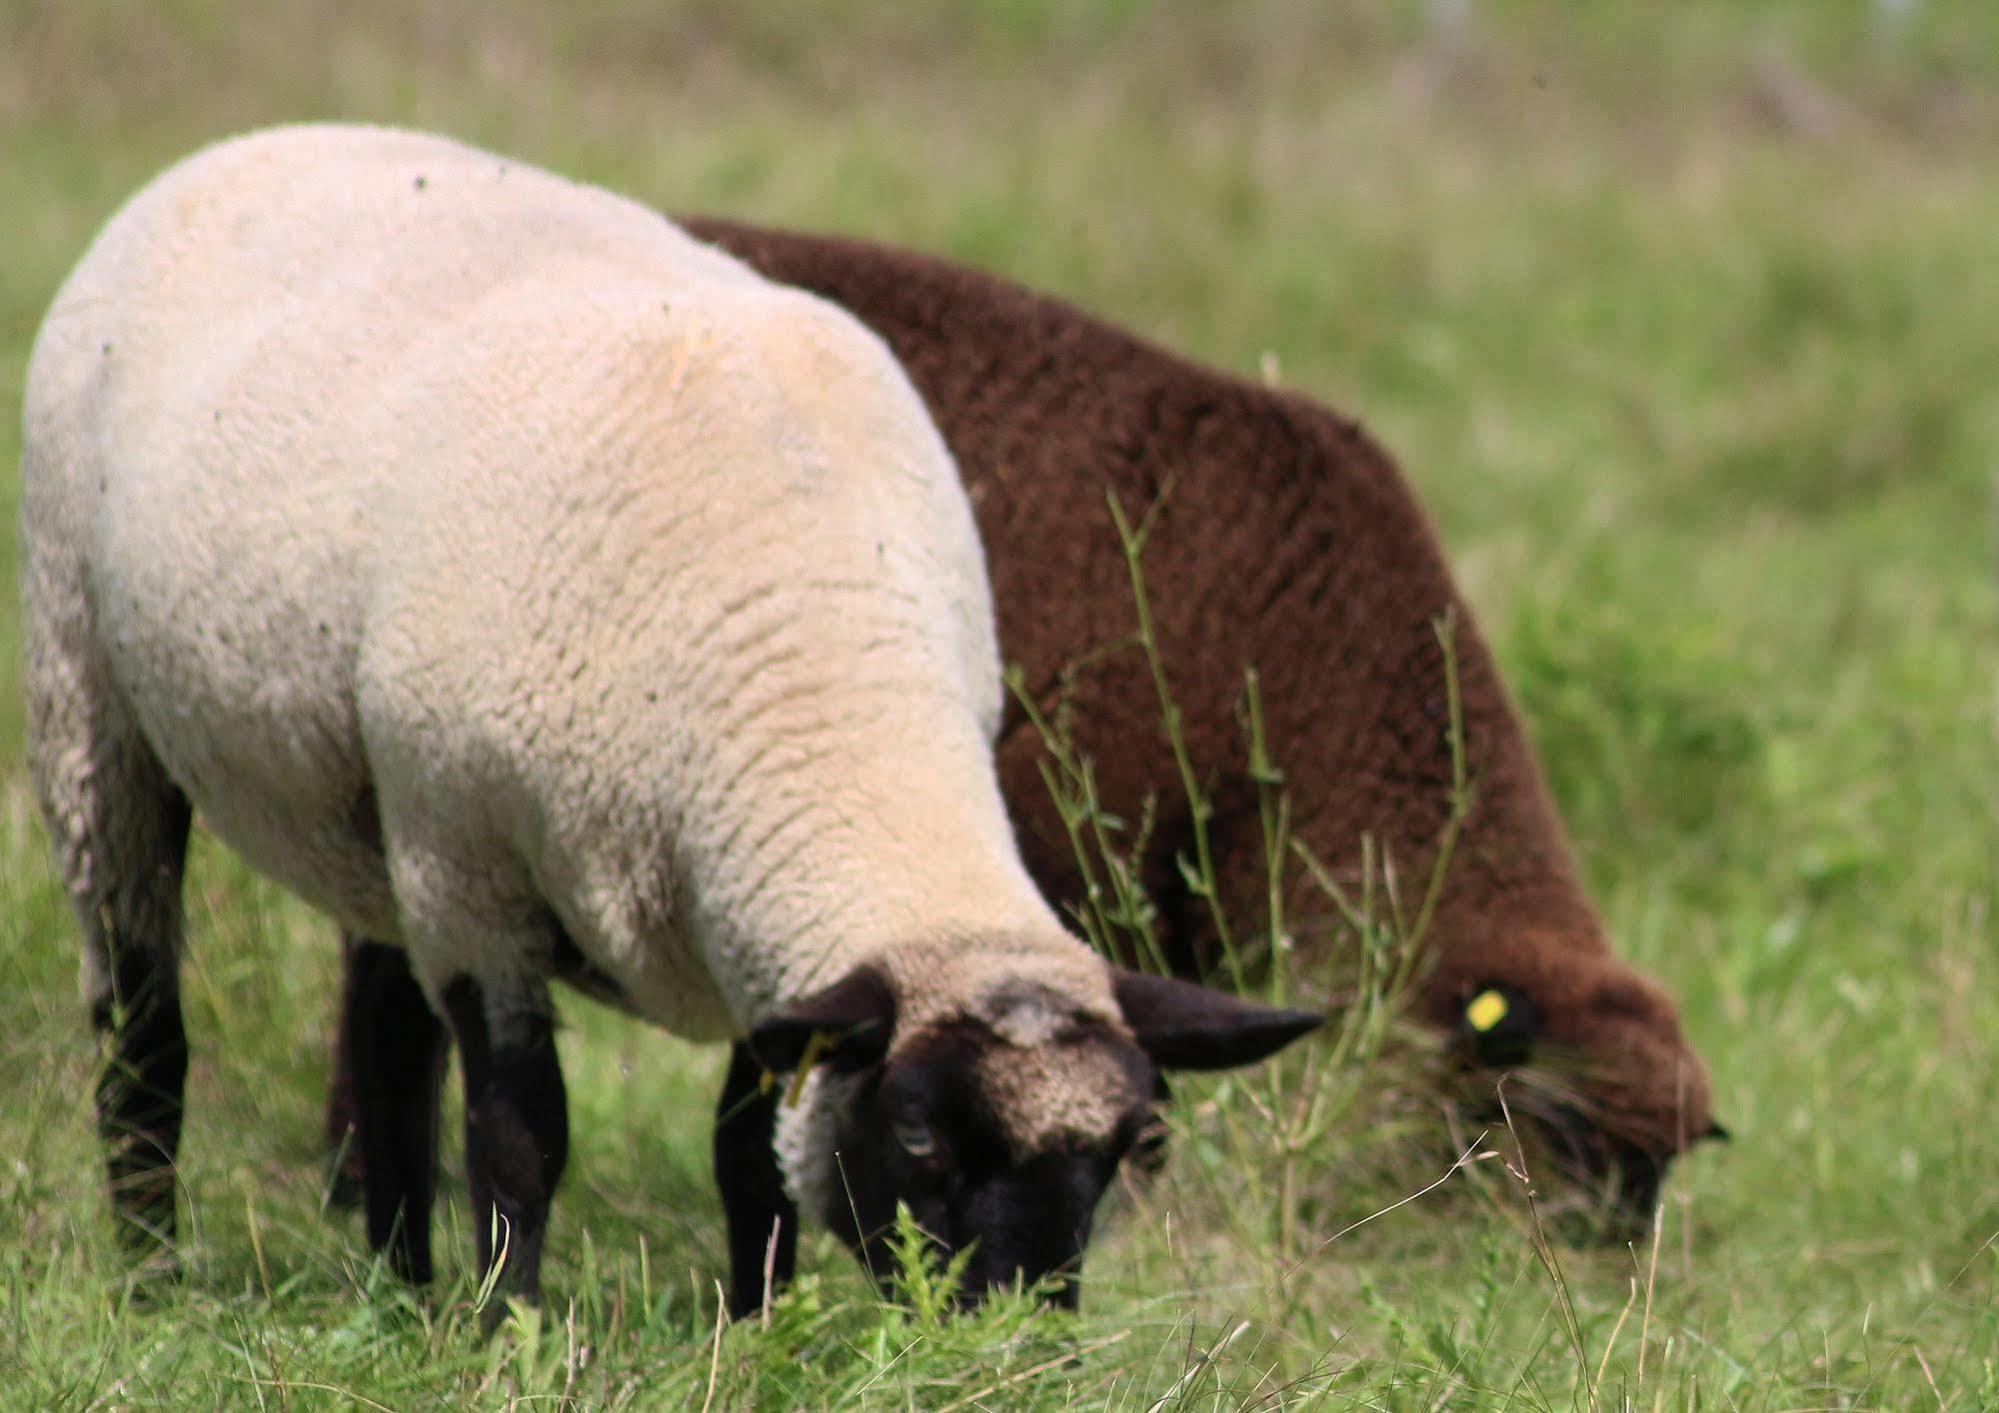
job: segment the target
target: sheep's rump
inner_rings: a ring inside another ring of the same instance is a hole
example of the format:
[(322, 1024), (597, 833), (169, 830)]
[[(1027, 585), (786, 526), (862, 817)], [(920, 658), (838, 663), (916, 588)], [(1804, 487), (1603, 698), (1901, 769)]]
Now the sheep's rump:
[[(934, 745), (943, 777), (983, 772), (1000, 697), (983, 563), (953, 467), (898, 367), (872, 335), (818, 299), (774, 286), (626, 200), (440, 139), (379, 129), (308, 126), (256, 134), (201, 152), (154, 181), (111, 221), (66, 285), (38, 337), (27, 390), (25, 503), (31, 673), (107, 679), (169, 773), (231, 847), (354, 930), (410, 942), (425, 984), (481, 934), (558, 922), (654, 1020), (703, 1033), (727, 1026), (708, 984), (729, 961), (655, 944), (701, 926), (680, 893), (716, 856), (751, 847), (730, 808), (741, 783), (784, 769), (786, 785), (752, 792), (767, 805), (815, 793), (810, 750), (787, 762), (783, 743), (840, 736), (847, 788), (900, 736), (920, 769)], [(754, 887), (756, 858), (742, 854), (735, 878)]]

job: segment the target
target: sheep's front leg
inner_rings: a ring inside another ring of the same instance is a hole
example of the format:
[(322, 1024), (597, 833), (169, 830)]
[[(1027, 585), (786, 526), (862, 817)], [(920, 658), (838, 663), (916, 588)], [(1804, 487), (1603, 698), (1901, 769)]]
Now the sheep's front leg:
[(393, 1270), (414, 1284), (428, 1283), (432, 1274), (430, 1221), (436, 1186), (439, 1096), (448, 1050), (447, 1032), (422, 993), (401, 948), (358, 938), (343, 939), (348, 974), (335, 1091), (347, 1095), (348, 1142), (357, 1149), (371, 1248), (387, 1252)]
[(730, 1309), (732, 1317), (741, 1318), (759, 1309), (765, 1296), (767, 1263), (771, 1290), (788, 1283), (794, 1272), (798, 1213), (786, 1193), (774, 1148), (775, 1125), (782, 1088), (765, 1086), (766, 1075), (745, 1041), (733, 1046), (730, 1065), (718, 1106), (714, 1136), (714, 1164), (728, 1231), (731, 1276)]
[(568, 1143), (565, 1095), (553, 1033), (553, 1018), (546, 987), (536, 978), (518, 978), (501, 990), (461, 974), (442, 992), (445, 1010), (460, 1051), (465, 1094), (465, 1152), (479, 1266), (483, 1276), (500, 1267), (498, 1290), (530, 1300), (538, 1299), (540, 1263), (551, 1198), (564, 1167)]

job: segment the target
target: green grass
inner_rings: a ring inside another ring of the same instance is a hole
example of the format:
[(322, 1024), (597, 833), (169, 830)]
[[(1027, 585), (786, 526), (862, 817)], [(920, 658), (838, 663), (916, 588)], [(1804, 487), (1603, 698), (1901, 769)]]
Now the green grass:
[[(0, 910), (0, 1406), (13, 1407), (808, 1407), (1979, 1408), (1999, 1405), (1998, 995), (1993, 506), (1999, 406), (1999, 11), (1963, 3), (1676, 3), (1397, 5), (940, 4), (509, 3), (0, 3), (0, 467), (18, 464), (18, 391), (35, 322), (94, 228), (144, 177), (204, 139), (270, 119), (339, 115), (437, 126), (659, 203), (907, 241), (1020, 276), (1229, 369), (1263, 368), (1362, 417), (1398, 452), (1435, 515), (1532, 728), (1617, 944), (1680, 997), (1735, 1138), (1675, 1172), (1658, 1252), (1539, 1247), (1516, 1178), (1488, 1160), (1332, 1242), (1327, 1237), (1435, 1181), (1452, 1162), (1423, 1094), (1392, 1065), (1345, 1079), (1358, 1098), (1309, 1148), (1296, 1192), (1238, 1156), (1269, 1078), (1189, 1088), (1169, 1175), (1123, 1208), (1092, 1256), (1083, 1315), (1058, 1319), (1011, 1301), (953, 1322), (886, 1304), (825, 1240), (771, 1320), (715, 1331), (722, 1230), (705, 1157), (718, 1058), (575, 1005), (562, 1041), (576, 1130), (539, 1325), (476, 1337), (462, 1186), (447, 1182), (442, 1288), (417, 1301), (373, 1267), (352, 1218), (322, 1214), (317, 1130), (335, 966), (329, 926), (210, 846), (192, 871), (189, 1281), (134, 1309), (110, 1241), (87, 1105), (95, 1053), (76, 994), (74, 942), (21, 769), (16, 612), (0, 608)], [(1304, 1257), (1280, 1283), (1279, 1237)]]

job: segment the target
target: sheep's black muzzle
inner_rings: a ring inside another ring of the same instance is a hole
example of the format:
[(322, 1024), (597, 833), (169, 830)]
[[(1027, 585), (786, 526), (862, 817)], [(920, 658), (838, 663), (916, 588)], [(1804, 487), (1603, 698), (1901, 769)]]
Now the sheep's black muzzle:
[[(1571, 1144), (1561, 1166), (1586, 1194), (1596, 1197), (1594, 1212), (1602, 1241), (1616, 1243), (1646, 1237), (1651, 1231), (1664, 1179), (1673, 1155), (1654, 1152), (1601, 1132), (1587, 1132), (1581, 1140)], [(1559, 1131), (1559, 1121), (1548, 1126)]]
[[(950, 1268), (961, 1252), (968, 1250), (949, 1300), (953, 1309), (969, 1313), (993, 1295), (1016, 1290), (1039, 1291), (1043, 1308), (1074, 1311), (1080, 1308), (1080, 1274), (1089, 1231), (1019, 1222), (989, 1228), (959, 1245), (944, 1239), (932, 1228), (925, 1263), (938, 1272)], [(889, 1241), (879, 1237), (867, 1244), (863, 1259), (880, 1285), (906, 1299), (902, 1286), (903, 1274)]]
[(1488, 1101), (1470, 1104), (1468, 1118), (1486, 1128), (1490, 1144), (1509, 1151), (1508, 1120), (1521, 1145), (1527, 1171), (1535, 1177), (1544, 1215), (1551, 1217), (1565, 1238), (1580, 1243), (1622, 1243), (1649, 1237), (1664, 1182), (1676, 1154), (1643, 1145), (1609, 1131), (1597, 1117), (1569, 1104), (1522, 1102), (1517, 1092), (1506, 1109)]
[[(1564, 1215), (1570, 1219), (1564, 1223), (1576, 1238), (1619, 1244), (1650, 1237), (1663, 1184), (1676, 1153), (1642, 1145), (1608, 1131), (1592, 1117), (1571, 1106), (1556, 1106), (1552, 1111), (1532, 1116), (1527, 1122), (1543, 1144), (1549, 1162), (1578, 1189), (1581, 1199)], [(1698, 1136), (1702, 1139), (1727, 1139), (1727, 1131), (1717, 1124)]]
[(965, 1175), (951, 1185), (947, 1196), (916, 1209), (920, 1224), (933, 1243), (933, 1258), (941, 1268), (963, 1253), (954, 1306), (968, 1311), (996, 1292), (1018, 1289), (1039, 1292), (1047, 1308), (1078, 1309), (1080, 1272), (1094, 1223), (1094, 1212), (1111, 1171), (1100, 1155), (1064, 1146), (1017, 1164), (996, 1165), (976, 1177)]
[(1043, 1308), (1075, 1311), (1080, 1307), (1080, 1245), (1075, 1254), (1060, 1266), (1035, 1271), (1023, 1266), (1007, 1266), (1004, 1262), (981, 1263), (975, 1247), (974, 1257), (954, 1298), (954, 1305), (961, 1311), (971, 1311), (992, 1295), (1016, 1289), (1039, 1290)]

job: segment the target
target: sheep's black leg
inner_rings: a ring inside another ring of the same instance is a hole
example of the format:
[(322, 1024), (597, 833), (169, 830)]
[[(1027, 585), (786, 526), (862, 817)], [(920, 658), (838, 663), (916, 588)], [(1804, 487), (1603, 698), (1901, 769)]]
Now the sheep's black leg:
[[(135, 722), (101, 650), (98, 602), (85, 561), (89, 535), (32, 512), (23, 545), (20, 608), (28, 763), (61, 878), (83, 931), (86, 999), (93, 1025), (110, 1040), (95, 1095), (97, 1123), (104, 1143), (111, 1202), (123, 1241), (160, 1268), (174, 1265), (175, 1177), (188, 1059), (178, 976), (183, 915), (180, 897), (192, 809)], [(31, 485), (84, 484), (96, 459), (65, 468), (57, 463), (85, 449), (31, 436), (24, 452), (24, 479)]]
[(731, 1278), (730, 1311), (738, 1319), (759, 1309), (764, 1297), (767, 1256), (773, 1290), (789, 1282), (795, 1267), (797, 1212), (785, 1191), (773, 1143), (781, 1089), (763, 1089), (764, 1072), (745, 1042), (736, 1042), (718, 1108), (714, 1138), (715, 1171), (723, 1202), (728, 1232)]
[(331, 1078), (324, 1129), (331, 1166), (328, 1200), (334, 1207), (349, 1208), (361, 1206), (364, 1196), (365, 1164), (361, 1150), (353, 1065), (358, 1031), (366, 1031), (370, 1002), (362, 985), (363, 976), (356, 964), (357, 950), (370, 944), (364, 939), (342, 931), (342, 1000), (335, 1031)]
[(431, 1279), (430, 1219), (436, 1184), (439, 1094), (447, 1049), (447, 1032), (426, 1001), (400, 948), (356, 938), (348, 948), (347, 1002), (342, 1015), (342, 1047), (355, 1136), (348, 1141), (360, 1149), (369, 1241), (374, 1250), (387, 1250), (392, 1267), (407, 1280), (421, 1284)]
[(191, 816), (190, 805), (143, 748), (108, 754), (107, 776), (128, 789), (104, 818), (90, 845), (108, 885), (99, 896), (76, 890), (89, 944), (91, 1011), (94, 1027), (113, 1039), (96, 1091), (96, 1120), (106, 1151), (108, 1187), (122, 1242), (135, 1254), (172, 1267), (175, 1226), (175, 1164), (182, 1125), (188, 1053), (179, 989), (180, 889)]
[(146, 942), (111, 941), (113, 1000), (93, 1008), (96, 1027), (114, 1035), (114, 1047), (96, 1088), (98, 1130), (107, 1150), (107, 1176), (114, 1213), (120, 1220), (121, 1237), (137, 1251), (170, 1244), (175, 1234), (174, 1168), (184, 1113), (183, 1102), (188, 1056), (175, 963)]
[(550, 1200), (565, 1163), (568, 1143), (565, 1094), (553, 1034), (553, 1019), (545, 989), (537, 982), (514, 988), (509, 1009), (497, 1010), (490, 995), (470, 976), (460, 976), (446, 988), (443, 1002), (460, 1051), (466, 1100), (466, 1164), (479, 1266), (483, 1275), (503, 1260), (499, 1289), (531, 1300), (538, 1297), (539, 1273)]
[(169, 788), (162, 792), (160, 815), (153, 820), (159, 871), (128, 890), (115, 886), (112, 900), (100, 906), (90, 928), (99, 978), (91, 1012), (96, 1029), (113, 1035), (113, 1045), (96, 1090), (98, 1129), (106, 1147), (108, 1186), (121, 1237), (132, 1250), (150, 1256), (170, 1247), (175, 1234), (175, 1164), (183, 1119), (188, 1052), (181, 1008), (178, 969), (179, 890), (191, 811), (183, 794)]

